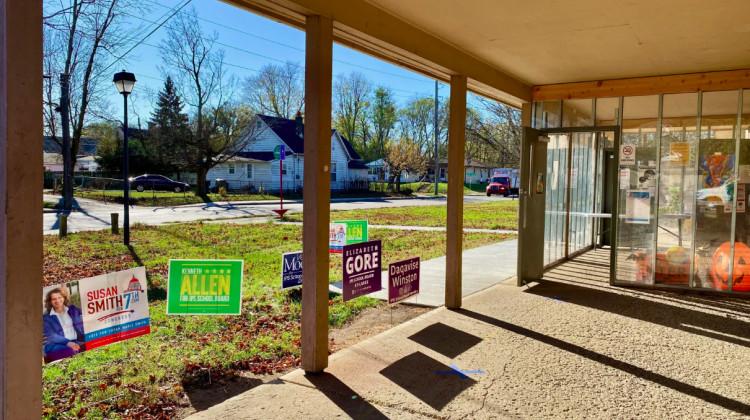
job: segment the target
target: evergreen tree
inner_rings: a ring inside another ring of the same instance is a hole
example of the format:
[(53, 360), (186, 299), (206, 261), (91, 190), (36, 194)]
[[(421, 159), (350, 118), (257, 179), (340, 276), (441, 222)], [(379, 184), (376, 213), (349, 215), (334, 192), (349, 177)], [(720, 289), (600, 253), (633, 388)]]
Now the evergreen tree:
[(171, 77), (167, 77), (163, 90), (159, 94), (157, 105), (150, 121), (150, 134), (147, 144), (143, 144), (145, 151), (153, 161), (163, 168), (160, 172), (167, 173), (184, 169), (187, 160), (185, 142), (191, 135), (188, 117), (183, 111), (184, 106)]

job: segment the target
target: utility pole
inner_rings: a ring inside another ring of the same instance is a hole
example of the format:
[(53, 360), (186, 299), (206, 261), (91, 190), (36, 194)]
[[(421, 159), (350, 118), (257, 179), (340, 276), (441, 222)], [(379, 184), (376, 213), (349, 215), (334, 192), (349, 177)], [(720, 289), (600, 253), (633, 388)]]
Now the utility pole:
[(69, 212), (72, 208), (72, 195), (73, 191), (72, 184), (71, 149), (69, 122), (69, 74), (63, 72), (60, 76), (61, 99), (60, 108), (62, 131), (62, 146), (63, 168), (63, 209)]
[(439, 169), (438, 146), (438, 107), (439, 109), (438, 100), (438, 82), (436, 79), (435, 84), (435, 98), (434, 131), (434, 157), (435, 161), (434, 180), (434, 194), (438, 195)]

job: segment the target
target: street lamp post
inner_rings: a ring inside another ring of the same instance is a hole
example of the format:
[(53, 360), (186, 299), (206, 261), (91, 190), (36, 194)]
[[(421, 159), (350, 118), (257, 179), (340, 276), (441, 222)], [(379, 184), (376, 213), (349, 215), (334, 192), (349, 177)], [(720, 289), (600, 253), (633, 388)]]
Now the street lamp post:
[(123, 95), (124, 99), (124, 113), (123, 136), (123, 156), (124, 206), (124, 215), (123, 220), (124, 236), (123, 241), (126, 246), (130, 245), (129, 222), (129, 194), (130, 190), (129, 179), (129, 157), (128, 134), (127, 105), (128, 96), (132, 91), (136, 79), (133, 73), (129, 73), (124, 71), (115, 74), (113, 80), (119, 93)]

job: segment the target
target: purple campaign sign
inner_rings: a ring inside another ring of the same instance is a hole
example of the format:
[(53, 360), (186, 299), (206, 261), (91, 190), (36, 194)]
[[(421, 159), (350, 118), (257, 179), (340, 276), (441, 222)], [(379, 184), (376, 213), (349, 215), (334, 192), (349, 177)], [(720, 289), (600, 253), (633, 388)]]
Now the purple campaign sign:
[(343, 246), (343, 301), (345, 301), (374, 292), (381, 290), (381, 241), (378, 240), (348, 245)]
[(388, 290), (389, 304), (394, 304), (419, 294), (420, 261), (420, 257), (414, 258), (393, 263), (389, 265), (389, 286)]

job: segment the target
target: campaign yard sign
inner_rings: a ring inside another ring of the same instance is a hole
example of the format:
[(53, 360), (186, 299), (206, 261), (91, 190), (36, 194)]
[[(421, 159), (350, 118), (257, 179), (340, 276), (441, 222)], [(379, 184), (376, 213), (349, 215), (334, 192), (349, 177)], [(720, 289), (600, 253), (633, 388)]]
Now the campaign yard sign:
[(284, 253), (282, 256), (282, 264), (281, 271), (282, 275), (281, 288), (283, 290), (301, 286), (302, 284), (303, 252), (294, 252), (292, 253)]
[(419, 294), (420, 258), (417, 257), (389, 264), (389, 275), (388, 290), (389, 304), (394, 304)]
[(145, 266), (136, 268), (102, 275), (82, 280), (79, 283), (83, 313), (82, 317), (84, 326), (86, 346), (87, 350), (150, 333), (150, 321), (146, 290), (147, 284)]
[(346, 245), (357, 243), (366, 242), (368, 239), (368, 222), (365, 220), (354, 220), (350, 221), (335, 221), (332, 223), (339, 224), (346, 224)]
[(374, 292), (382, 290), (381, 279), (381, 263), (382, 249), (380, 240), (372, 241), (348, 245), (343, 246), (343, 301), (345, 301)]
[(346, 233), (347, 227), (345, 223), (329, 223), (329, 253), (341, 253), (344, 247), (347, 243)]
[(167, 315), (239, 315), (241, 311), (243, 260), (169, 260), (169, 267), (167, 305)]
[(44, 361), (49, 362), (72, 356), (81, 352), (116, 342), (150, 333), (149, 309), (146, 294), (146, 275), (145, 266), (112, 273), (47, 287), (43, 289), (43, 347)]

